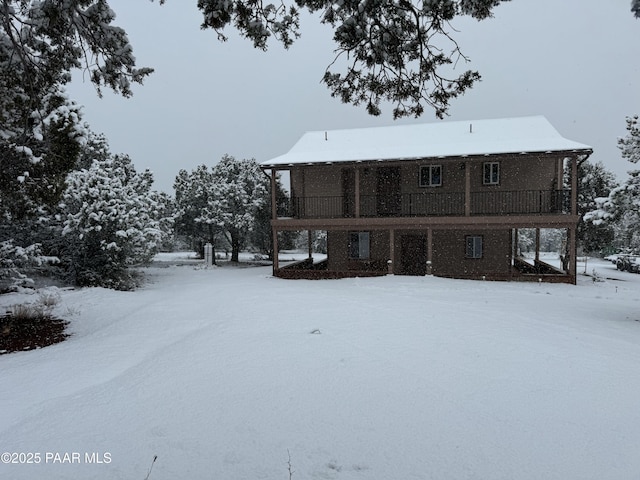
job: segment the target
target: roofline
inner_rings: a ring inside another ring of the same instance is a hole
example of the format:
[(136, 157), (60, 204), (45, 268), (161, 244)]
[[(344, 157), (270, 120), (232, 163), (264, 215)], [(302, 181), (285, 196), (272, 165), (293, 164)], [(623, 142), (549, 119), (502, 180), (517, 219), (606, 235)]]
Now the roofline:
[(535, 151), (513, 152), (488, 153), (482, 154), (429, 156), (423, 156), (396, 158), (378, 159), (365, 159), (342, 161), (341, 160), (327, 161), (322, 160), (296, 163), (268, 163), (269, 161), (264, 162), (259, 165), (261, 169), (266, 170), (266, 169), (287, 170), (291, 168), (307, 166), (332, 165), (353, 165), (367, 163), (392, 163), (428, 160), (477, 160), (489, 157), (503, 156), (540, 155), (578, 154), (590, 156), (593, 152), (593, 148), (585, 148), (581, 149), (561, 150), (545, 150)]

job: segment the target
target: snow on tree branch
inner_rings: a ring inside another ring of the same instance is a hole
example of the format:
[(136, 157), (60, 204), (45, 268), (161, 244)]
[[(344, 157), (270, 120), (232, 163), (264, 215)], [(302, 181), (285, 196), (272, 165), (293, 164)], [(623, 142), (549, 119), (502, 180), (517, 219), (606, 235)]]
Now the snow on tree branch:
[(393, 106), (393, 118), (422, 115), (426, 106), (433, 108), (437, 117), (441, 118), (447, 114), (450, 101), (463, 94), (481, 78), (478, 72), (468, 70), (458, 74), (453, 72), (457, 63), (468, 60), (455, 40), (449, 22), (459, 15), (468, 15), (480, 20), (490, 17), (493, 9), (505, 0), (340, 0), (336, 1), (316, 0), (296, 0), (293, 6), (265, 4), (258, 0), (245, 1), (231, 0), (199, 0), (198, 5), (204, 16), (202, 27), (214, 29), (222, 40), (227, 39), (222, 30), (231, 24), (243, 35), (254, 42), (254, 46), (266, 50), (269, 38), (273, 37), (287, 47), (299, 36), (299, 14), (302, 9), (319, 14), (321, 23), (329, 24), (334, 28), (335, 59), (326, 69), (323, 80), (333, 96), (345, 103), (364, 106), (371, 115), (381, 114), (381, 101), (390, 102)]
[(628, 133), (627, 136), (618, 139), (618, 146), (622, 153), (622, 157), (633, 163), (638, 163), (640, 160), (640, 134), (639, 115), (634, 115), (636, 116), (626, 118), (627, 128)]

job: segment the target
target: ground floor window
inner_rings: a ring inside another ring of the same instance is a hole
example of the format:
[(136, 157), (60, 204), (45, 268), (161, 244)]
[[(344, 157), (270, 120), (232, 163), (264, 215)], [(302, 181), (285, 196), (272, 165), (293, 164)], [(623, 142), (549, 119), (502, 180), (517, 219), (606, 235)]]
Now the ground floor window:
[(466, 258), (478, 259), (482, 258), (483, 250), (483, 236), (465, 236), (466, 244)]
[(349, 237), (349, 259), (368, 259), (370, 255), (370, 232), (350, 232)]

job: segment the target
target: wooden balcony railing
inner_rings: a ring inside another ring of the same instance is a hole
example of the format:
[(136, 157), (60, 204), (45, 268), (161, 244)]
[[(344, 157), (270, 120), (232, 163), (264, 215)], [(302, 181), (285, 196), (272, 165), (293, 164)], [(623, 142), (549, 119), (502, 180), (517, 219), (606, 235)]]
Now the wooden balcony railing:
[[(421, 193), (367, 196), (360, 196), (359, 217), (459, 216), (465, 216), (465, 192), (451, 192), (449, 193)], [(470, 197), (470, 215), (549, 214), (566, 214), (570, 212), (571, 191), (567, 190), (542, 190), (508, 191), (493, 190), (495, 191), (471, 192)], [(355, 198), (339, 196), (323, 196), (321, 197), (298, 197), (278, 200), (278, 217), (290, 217), (302, 219), (356, 217)]]

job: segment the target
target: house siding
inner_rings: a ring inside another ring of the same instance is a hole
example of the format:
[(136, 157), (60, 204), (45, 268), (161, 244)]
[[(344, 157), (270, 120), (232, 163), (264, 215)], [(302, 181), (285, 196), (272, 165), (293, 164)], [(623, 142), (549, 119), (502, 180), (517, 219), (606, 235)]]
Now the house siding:
[[(360, 194), (364, 196), (376, 195), (378, 169), (394, 165), (400, 167), (401, 194), (464, 192), (465, 188), (465, 164), (469, 163), (471, 186), (471, 192), (480, 192), (490, 190), (549, 190), (562, 188), (561, 180), (558, 179), (558, 161), (563, 159), (555, 155), (522, 155), (497, 158), (461, 159), (428, 159), (401, 163), (386, 162), (382, 165), (329, 165), (297, 167), (291, 169), (291, 186), (294, 197), (339, 197), (343, 195), (342, 176), (343, 170), (359, 170)], [(432, 187), (421, 187), (419, 183), (420, 167), (430, 165), (442, 165), (442, 186)], [(483, 164), (488, 161), (497, 161), (500, 165), (500, 181), (498, 185), (483, 185)]]
[[(382, 270), (386, 269), (386, 263), (389, 257), (389, 232), (382, 230), (354, 230), (348, 231), (331, 231), (327, 232), (327, 245), (328, 269), (335, 271), (359, 271)], [(349, 259), (349, 233), (357, 231), (368, 231), (370, 234), (370, 254), (368, 259)]]
[[(487, 230), (472, 229), (463, 231), (457, 231), (437, 230), (433, 232), (433, 275), (452, 277), (454, 276), (478, 278), (495, 275), (502, 276), (511, 273), (511, 230)], [(482, 236), (483, 250), (481, 258), (466, 258), (466, 236)]]

